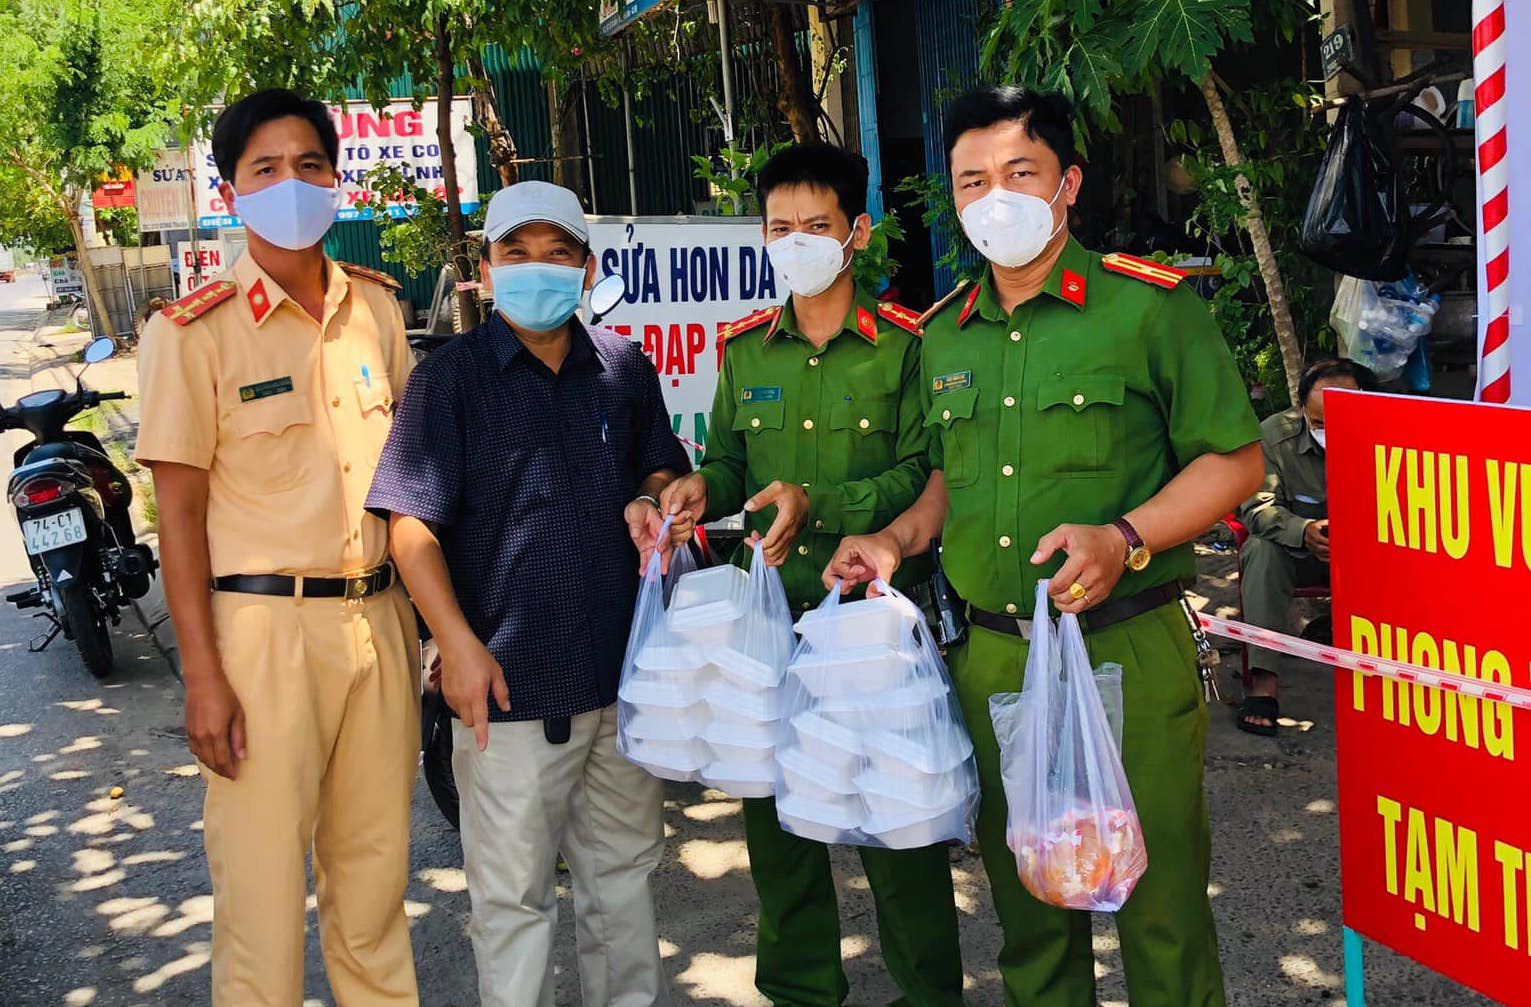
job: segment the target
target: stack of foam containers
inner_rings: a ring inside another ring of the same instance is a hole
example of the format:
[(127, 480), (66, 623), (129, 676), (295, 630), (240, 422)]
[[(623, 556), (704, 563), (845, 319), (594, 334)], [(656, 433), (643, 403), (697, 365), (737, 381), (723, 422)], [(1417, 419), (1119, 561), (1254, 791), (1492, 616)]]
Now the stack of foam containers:
[(786, 654), (776, 661), (753, 645), (754, 636), (746, 616), (747, 573), (734, 565), (697, 570), (680, 577), (673, 590), (663, 632), (656, 631), (637, 656), (631, 673), (624, 681), (618, 696), (629, 705), (628, 758), (662, 779), (699, 781), (736, 797), (764, 797), (773, 794), (778, 690)]
[(782, 826), (796, 835), (824, 842), (903, 848), (920, 847), (964, 834), (976, 783), (967, 765), (973, 746), (959, 720), (950, 713), (953, 701), (944, 678), (916, 672), (914, 621), (923, 617), (908, 600), (885, 597), (835, 605), (806, 613), (796, 625), (805, 642), (787, 670), (785, 715), (791, 716), (779, 740), (777, 806)]

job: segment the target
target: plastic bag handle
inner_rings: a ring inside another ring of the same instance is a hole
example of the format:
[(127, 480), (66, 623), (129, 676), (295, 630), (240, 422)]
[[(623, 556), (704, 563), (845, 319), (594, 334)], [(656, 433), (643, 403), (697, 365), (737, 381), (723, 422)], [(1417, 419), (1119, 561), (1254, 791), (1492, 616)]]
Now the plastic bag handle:
[(651, 556), (645, 577), (659, 577), (661, 558), (658, 544), (668, 533), (676, 516), (672, 514), (665, 517), (656, 536), (656, 546)]

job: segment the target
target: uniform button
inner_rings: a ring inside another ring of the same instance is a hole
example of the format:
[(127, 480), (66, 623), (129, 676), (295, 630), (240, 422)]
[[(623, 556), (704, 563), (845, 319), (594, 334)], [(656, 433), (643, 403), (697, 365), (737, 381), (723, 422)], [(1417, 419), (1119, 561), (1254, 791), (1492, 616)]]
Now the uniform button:
[(343, 466), (343, 472), (348, 473), (351, 471), (351, 464), (346, 462)]
[(999, 536), (998, 543), (1001, 548), (1008, 548), (1011, 544), (1012, 540), (1009, 536)]
[(805, 545), (800, 545), (797, 550), (798, 554), (804, 556), (808, 555), (810, 549)]
[(1016, 404), (1016, 399), (1012, 396), (1006, 396), (1004, 400), (1004, 405), (1007, 407), (1014, 407)]
[(819, 365), (819, 357), (811, 357), (808, 362), (810, 366), (815, 367)]
[(760, 426), (761, 422), (760, 418), (756, 417), (751, 419), (751, 427), (756, 428)]
[(859, 428), (865, 430), (870, 428), (870, 422), (868, 418), (862, 418), (859, 422)]
[(1014, 475), (1014, 469), (1012, 465), (1007, 464), (1002, 467), (1002, 474), (1007, 477)]
[(815, 521), (815, 528), (820, 530), (824, 528), (824, 523), (822, 519), (820, 519)]
[(359, 539), (359, 529), (353, 531), (352, 539), (354, 540)]
[(1011, 341), (1017, 342), (1021, 340), (1022, 337), (1020, 331), (1012, 331), (1010, 334)]
[(1005, 613), (1013, 615), (1018, 612), (1018, 606), (1012, 602), (1005, 605)]
[(332, 398), (332, 407), (339, 408), (341, 401), (339, 397)]
[(952, 415), (950, 410), (943, 410), (942, 417), (943, 420), (950, 420)]
[(1085, 404), (1085, 396), (1081, 394), (1076, 394), (1073, 398), (1072, 402), (1077, 407)]
[(809, 610), (812, 604), (808, 602), (803, 602), (800, 608), (805, 611)]
[(811, 483), (807, 482), (805, 482), (801, 484), (804, 489), (806, 489), (810, 488)]
[(814, 423), (812, 419), (805, 419), (803, 422), (803, 427), (805, 430), (809, 430), (813, 429)]

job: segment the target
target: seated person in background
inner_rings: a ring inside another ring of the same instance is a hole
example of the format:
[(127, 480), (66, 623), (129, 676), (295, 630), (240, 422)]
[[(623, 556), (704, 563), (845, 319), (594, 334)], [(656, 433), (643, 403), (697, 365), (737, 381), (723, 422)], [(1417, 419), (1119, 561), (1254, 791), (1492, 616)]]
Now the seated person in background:
[[(1244, 619), (1252, 625), (1289, 633), (1288, 619), (1295, 589), (1329, 583), (1329, 551), (1325, 457), (1324, 389), (1330, 388), (1374, 390), (1377, 382), (1369, 370), (1348, 360), (1328, 359), (1309, 366), (1300, 381), (1297, 407), (1267, 418), (1262, 424), (1266, 476), (1260, 490), (1241, 506), (1238, 517), (1251, 533), (1243, 548), (1241, 575)], [(1246, 696), (1236, 712), (1237, 726), (1253, 734), (1276, 734), (1279, 654), (1250, 646)]]

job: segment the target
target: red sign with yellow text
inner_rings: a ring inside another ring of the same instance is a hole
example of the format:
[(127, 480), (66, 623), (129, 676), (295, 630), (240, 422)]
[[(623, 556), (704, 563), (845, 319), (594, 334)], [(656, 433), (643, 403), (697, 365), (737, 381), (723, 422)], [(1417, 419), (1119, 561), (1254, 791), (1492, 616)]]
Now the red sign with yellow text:
[[(1515, 686), (1531, 687), (1531, 409), (1331, 391), (1325, 399), (1336, 643), (1359, 652)], [(1531, 803), (1526, 792), (1531, 761), (1531, 712), (1422, 686), (1339, 670), (1335, 676), (1344, 924), (1506, 1004), (1531, 1004)]]

